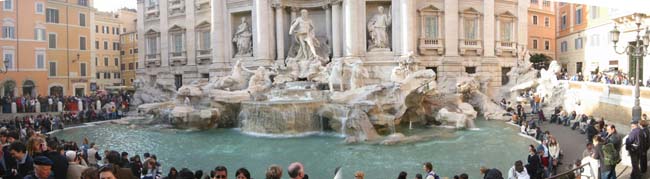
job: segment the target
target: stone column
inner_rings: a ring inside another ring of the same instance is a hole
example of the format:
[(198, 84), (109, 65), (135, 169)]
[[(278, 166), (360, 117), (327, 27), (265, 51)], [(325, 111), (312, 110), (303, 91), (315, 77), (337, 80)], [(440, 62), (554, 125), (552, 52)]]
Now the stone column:
[(11, 105), (11, 113), (13, 114), (17, 113), (17, 104), (14, 102), (12, 102)]
[[(144, 34), (145, 34), (144, 23), (145, 19), (144, 15), (145, 9), (145, 5), (144, 1), (139, 1), (137, 6), (138, 10), (137, 17), (137, 26), (136, 24), (137, 34), (140, 40), (137, 40), (137, 46), (139, 50), (139, 52), (137, 55), (138, 69), (144, 69), (146, 65), (145, 64), (145, 55), (147, 52), (145, 45), (146, 38)], [(93, 57), (91, 61), (95, 61)], [(93, 64), (92, 68), (96, 68)], [(90, 50), (92, 51), (90, 52), (94, 51), (96, 50)], [(96, 73), (95, 69), (93, 71)], [(94, 34), (96, 33), (92, 33), (90, 34)], [(49, 110), (53, 110), (55, 109), (51, 109)], [(91, 22), (93, 21), (92, 19)]]
[(361, 33), (365, 26), (365, 20), (361, 18), (364, 17), (361, 13), (365, 13), (365, 6), (364, 8), (365, 1), (355, 0), (346, 0), (343, 2), (344, 18), (343, 16), (345, 30), (344, 35), (345, 42), (343, 47), (344, 51), (344, 55), (347, 57), (357, 57), (361, 56), (365, 42), (365, 36), (361, 35)]
[[(197, 36), (195, 28), (196, 24), (195, 23), (195, 2), (192, 0), (185, 0), (185, 11), (186, 17), (185, 15), (186, 21), (185, 23), (186, 27), (186, 32), (183, 41), (185, 44), (186, 57), (187, 61), (187, 65), (196, 65), (196, 51), (198, 48), (198, 46), (195, 41)], [(199, 72), (194, 72), (197, 73)]]
[(333, 57), (341, 57), (342, 53), (341, 52), (341, 40), (342, 42), (341, 33), (341, 26), (340, 28), (341, 19), (340, 15), (341, 15), (341, 1), (337, 1), (332, 3), (332, 45)]
[(227, 50), (229, 46), (226, 42), (230, 42), (230, 40), (226, 34), (225, 29), (230, 26), (226, 24), (227, 11), (226, 10), (226, 1), (220, 0), (211, 0), (212, 7), (211, 10), (211, 37), (212, 59), (212, 63), (225, 63), (227, 58)]
[(171, 47), (168, 30), (169, 30), (168, 19), (168, 1), (159, 1), (159, 11), (160, 27), (159, 25), (160, 33), (160, 38), (158, 41), (158, 47), (159, 45), (158, 51), (160, 54), (161, 63), (161, 67), (165, 67), (169, 66), (170, 59), (169, 56), (169, 51), (170, 53), (169, 47)]
[[(500, 36), (501, 32), (499, 18), (497, 17), (495, 17), (496, 32), (496, 36), (495, 41), (501, 41), (501, 37)], [(498, 44), (497, 47), (499, 46)], [(513, 25), (514, 27), (514, 24)]]
[(400, 5), (401, 9), (400, 13), (401, 29), (401, 55), (409, 54), (408, 53), (413, 51), (416, 55), (416, 36), (419, 32), (416, 23), (417, 16), (416, 1), (410, 0), (403, 0), (405, 1), (400, 1)]
[(462, 32), (462, 27), (460, 30), (458, 25), (460, 22), (461, 28), (463, 23), (459, 18), (459, 9), (457, 0), (444, 0), (444, 8), (445, 12), (444, 21), (444, 25), (445, 31), (444, 29), (445, 36), (444, 34), (445, 48), (445, 56), (458, 56), (459, 35), (463, 35)]
[(483, 44), (483, 48), (484, 48), (483, 52), (484, 56), (489, 57), (491, 57), (495, 55), (494, 51), (495, 47), (495, 8), (494, 3), (495, 5), (495, 0), (484, 0), (483, 6), (484, 16), (484, 24), (483, 22), (484, 28), (482, 38), (484, 43)]
[[(274, 57), (274, 53), (272, 49), (274, 48), (275, 42), (273, 41), (275, 36), (273, 26), (273, 14), (271, 8), (271, 2), (267, 0), (253, 0), (253, 10), (252, 14), (253, 18), (253, 50), (255, 59), (259, 61), (265, 61), (270, 63)], [(258, 64), (261, 65), (269, 65), (267, 64)]]
[(332, 54), (332, 18), (332, 11), (330, 5), (328, 4), (329, 5), (324, 5), (323, 8), (326, 12), (326, 30), (328, 42), (329, 48), (328, 46), (329, 51), (330, 51), (328, 55), (331, 54)]
[(283, 6), (279, 4), (275, 4), (274, 6), (275, 10), (275, 18), (276, 34), (275, 39), (276, 41), (277, 59), (275, 60), (282, 61), (285, 59), (285, 52), (284, 46), (285, 48), (284, 42), (285, 38), (284, 38), (286, 33), (284, 29), (284, 6)]
[(513, 33), (518, 35), (512, 40), (516, 42), (520, 45), (526, 45), (528, 41), (528, 31), (526, 30), (528, 26), (528, 8), (530, 1), (519, 1), (517, 5), (517, 18), (515, 19), (516, 25), (513, 21), (513, 28), (516, 27)]

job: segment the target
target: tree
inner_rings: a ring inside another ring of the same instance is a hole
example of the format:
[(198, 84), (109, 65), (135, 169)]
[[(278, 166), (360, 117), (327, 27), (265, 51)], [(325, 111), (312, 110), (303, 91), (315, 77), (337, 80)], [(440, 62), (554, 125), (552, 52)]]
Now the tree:
[(535, 69), (539, 70), (543, 68), (547, 70), (549, 66), (552, 59), (552, 58), (546, 55), (541, 53), (536, 53), (538, 54), (531, 54), (530, 61)]

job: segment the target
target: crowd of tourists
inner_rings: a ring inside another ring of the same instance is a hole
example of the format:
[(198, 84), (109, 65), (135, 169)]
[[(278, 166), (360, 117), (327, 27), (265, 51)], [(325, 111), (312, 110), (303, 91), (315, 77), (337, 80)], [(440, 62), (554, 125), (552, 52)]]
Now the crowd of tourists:
[[(588, 82), (605, 84), (620, 85), (635, 85), (634, 77), (629, 77), (629, 75), (620, 71), (614, 71), (610, 73), (602, 72), (592, 73), (587, 76), (585, 76), (580, 72), (571, 76), (570, 76), (565, 72), (558, 75), (558, 79), (562, 80), (577, 81), (583, 81)], [(645, 83), (641, 83), (638, 85), (646, 87), (650, 87), (650, 78)]]
[[(37, 105), (41, 112), (54, 112), (75, 111), (79, 111), (79, 109), (97, 109), (97, 101), (100, 101), (102, 105), (110, 103), (115, 104), (116, 110), (128, 112), (131, 99), (131, 94), (127, 92), (122, 91), (116, 94), (97, 94), (81, 96), (65, 96), (57, 95), (45, 96), (39, 95), (35, 97), (30, 95), (20, 96), (5, 95), (1, 98), (0, 102), (2, 113), (12, 113), (12, 103), (16, 104), (16, 113), (33, 113), (37, 112)], [(62, 105), (62, 110), (57, 109), (60, 102)]]

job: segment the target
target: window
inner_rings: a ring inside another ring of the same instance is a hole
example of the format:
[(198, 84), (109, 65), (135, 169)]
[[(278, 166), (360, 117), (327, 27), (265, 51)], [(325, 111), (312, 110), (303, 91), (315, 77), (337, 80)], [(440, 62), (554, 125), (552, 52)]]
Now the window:
[(434, 39), (438, 39), (439, 27), (439, 16), (425, 16), (425, 22), (426, 26), (425, 31), (425, 37), (427, 38)]
[(595, 34), (591, 36), (590, 45), (596, 47), (594, 46), (599, 46), (599, 34)]
[(126, 64), (121, 64), (120, 66), (120, 70), (124, 71), (125, 69), (126, 71)]
[(511, 67), (502, 67), (501, 70), (501, 75), (502, 85), (507, 85), (509, 82), (509, 76), (507, 74), (511, 71)]
[(531, 0), (530, 3), (533, 4), (537, 4), (538, 2), (538, 0)]
[(41, 52), (36, 52), (36, 69), (45, 69), (45, 55), (44, 51), (39, 51)]
[(113, 50), (117, 51), (118, 49), (119, 51), (119, 42), (113, 42)]
[(36, 14), (44, 14), (44, 4), (41, 2), (36, 2), (35, 6), (35, 10)]
[(96, 66), (100, 65), (98, 63), (98, 59), (99, 58), (95, 57), (95, 66)]
[(146, 42), (147, 40), (146, 46), (147, 44), (146, 49), (147, 55), (151, 55), (159, 53), (157, 51), (157, 37), (153, 36), (155, 37), (147, 37)]
[(499, 40), (506, 42), (511, 42), (513, 41), (512, 36), (513, 38), (513, 22), (511, 21), (507, 21), (503, 20), (505, 21), (499, 21), (501, 22), (500, 26), (501, 24), (501, 39)]
[(49, 62), (49, 76), (53, 77), (56, 76), (56, 72), (57, 70), (56, 66), (56, 62)]
[(99, 49), (99, 45), (100, 47), (99, 42), (100, 41), (95, 41), (95, 48), (98, 49)]
[(119, 58), (115, 58), (114, 61), (114, 63), (116, 67), (119, 66)]
[(109, 62), (109, 58), (108, 57), (104, 57), (104, 66), (108, 66)]
[(45, 33), (46, 33), (45, 29), (37, 28), (38, 29), (34, 29), (34, 40), (43, 41), (47, 40), (46, 39), (46, 37)]
[(135, 48), (134, 51), (135, 54), (139, 53), (138, 52), (138, 48)]
[(95, 27), (95, 32), (98, 33), (99, 33), (99, 26), (97, 24)]
[(533, 40), (532, 44), (533, 48), (533, 49), (537, 49), (538, 47), (538, 41), (537, 40)]
[(79, 23), (80, 23), (79, 25), (83, 27), (86, 26), (86, 15), (82, 13), (80, 14), (79, 15)]
[(176, 33), (172, 35), (172, 37), (173, 47), (172, 52), (182, 52), (183, 50), (183, 34), (181, 33)]
[(120, 53), (120, 55), (125, 55), (125, 51), (123, 50), (121, 50)]
[(576, 9), (575, 14), (575, 24), (577, 25), (581, 24), (582, 20), (582, 9)]
[(80, 76), (84, 77), (87, 76), (86, 67), (86, 63), (80, 63)]
[(4, 10), (7, 11), (13, 11), (13, 0), (4, 0), (3, 7)]
[(114, 73), (114, 79), (119, 79), (120, 77), (120, 73)]
[(86, 37), (80, 37), (80, 42), (79, 40), (80, 46), (80, 50), (86, 50)]
[(545, 17), (544, 20), (545, 27), (550, 27), (550, 18), (549, 17)]
[(2, 38), (7, 39), (13, 39), (17, 38), (15, 36), (15, 27), (13, 26), (3, 26), (2, 29)]
[(123, 31), (121, 32), (126, 33), (126, 28), (123, 28)]
[(201, 78), (208, 79), (209, 79), (209, 73), (201, 73)]
[(465, 39), (472, 40), (478, 39), (478, 17), (471, 17), (469, 18), (464, 18), (464, 25)]
[(129, 49), (129, 54), (133, 54), (133, 49)]
[(591, 6), (590, 9), (591, 18), (594, 19), (599, 18), (600, 14), (600, 8), (599, 10), (598, 6)]
[(57, 38), (56, 34), (49, 34), (49, 48), (57, 48)]
[(59, 11), (56, 9), (48, 9), (50, 8), (46, 9), (46, 22), (49, 23), (59, 23)]
[(6, 61), (5, 65), (7, 68), (7, 70), (14, 69), (14, 51), (12, 50), (4, 50), (3, 60)]
[(538, 23), (538, 16), (533, 16), (532, 23), (535, 25), (539, 24)]
[(129, 63), (128, 65), (128, 69), (131, 70), (135, 69), (134, 68), (134, 64), (133, 63)]
[(102, 33), (105, 33), (105, 28), (106, 27), (102, 26)]
[(199, 34), (200, 38), (199, 39), (199, 50), (207, 50), (211, 48), (210, 45), (210, 31), (201, 31)]
[(83, 6), (88, 6), (88, 0), (79, 0), (78, 3), (78, 5)]
[(576, 38), (575, 41), (575, 49), (582, 49), (583, 45), (582, 44), (582, 38)]
[(100, 73), (96, 73), (96, 79), (100, 79), (101, 75), (100, 77)]
[(563, 14), (562, 17), (563, 18), (559, 20), (562, 21), (560, 24), (562, 30), (565, 30), (566, 28), (566, 14)]
[(108, 50), (108, 41), (104, 41), (104, 50)]
[(559, 51), (563, 52), (567, 52), (568, 50), (568, 45), (567, 41), (562, 41), (561, 44), (561, 50)]
[(543, 1), (543, 5), (546, 7), (550, 7), (551, 3), (549, 2), (551, 1), (545, 0)]
[(110, 79), (110, 73), (104, 73), (104, 79)]
[(476, 67), (465, 67), (465, 72), (469, 74), (475, 74), (476, 72)]
[(546, 40), (545, 39), (544, 45), (544, 49), (548, 51), (549, 49), (550, 51), (550, 41)]

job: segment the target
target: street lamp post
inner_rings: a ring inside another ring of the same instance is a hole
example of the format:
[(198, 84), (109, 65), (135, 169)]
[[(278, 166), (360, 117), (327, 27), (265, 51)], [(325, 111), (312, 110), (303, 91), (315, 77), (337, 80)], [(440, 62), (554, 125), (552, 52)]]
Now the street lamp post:
[(634, 16), (635, 23), (637, 27), (636, 31), (637, 33), (635, 43), (625, 46), (624, 51), (620, 52), (617, 49), (616, 43), (619, 41), (620, 31), (615, 27), (610, 33), (612, 37), (612, 41), (614, 42), (614, 51), (618, 54), (625, 54), (634, 58), (635, 62), (635, 77), (634, 81), (635, 87), (634, 93), (635, 101), (634, 107), (632, 109), (632, 121), (640, 121), (641, 117), (642, 110), (640, 106), (640, 86), (639, 84), (643, 82), (639, 80), (640, 69), (639, 65), (640, 59), (647, 55), (648, 47), (650, 43), (650, 29), (645, 28), (646, 32), (643, 36), (639, 36), (643, 28), (641, 28), (642, 21), (646, 14), (639, 13), (635, 13)]

